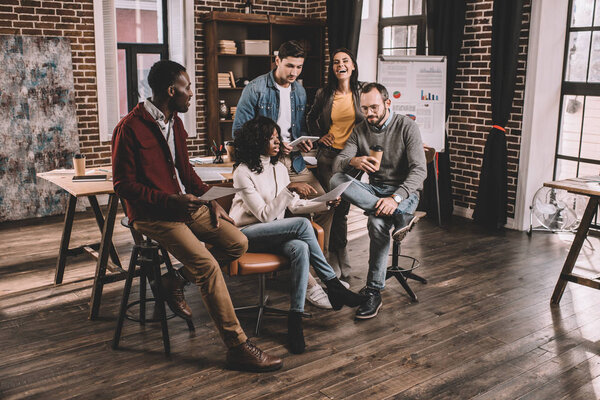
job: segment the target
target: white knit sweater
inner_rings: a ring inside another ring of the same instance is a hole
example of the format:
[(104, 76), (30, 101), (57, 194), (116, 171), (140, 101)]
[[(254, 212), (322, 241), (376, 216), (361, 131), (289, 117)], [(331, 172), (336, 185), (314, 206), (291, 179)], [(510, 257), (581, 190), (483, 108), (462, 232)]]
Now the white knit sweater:
[(328, 208), (326, 203), (300, 199), (298, 195), (288, 190), (287, 186), (290, 182), (287, 169), (280, 161), (274, 165), (270, 163), (270, 157), (261, 155), (261, 161), (263, 165), (263, 172), (259, 174), (250, 170), (245, 164), (240, 164), (233, 173), (233, 187), (238, 188), (246, 188), (236, 194), (233, 200), (229, 215), (235, 222), (237, 226), (244, 226), (259, 222), (267, 222), (284, 218), (286, 207), (294, 214), (305, 214), (324, 211)]

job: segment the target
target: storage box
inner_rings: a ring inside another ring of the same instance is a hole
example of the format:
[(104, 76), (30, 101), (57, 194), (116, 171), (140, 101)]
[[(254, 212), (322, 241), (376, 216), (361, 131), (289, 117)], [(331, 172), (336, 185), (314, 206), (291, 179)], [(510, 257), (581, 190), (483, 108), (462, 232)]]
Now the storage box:
[(242, 46), (242, 50), (243, 54), (252, 55), (269, 55), (269, 40), (245, 40), (241, 42)]

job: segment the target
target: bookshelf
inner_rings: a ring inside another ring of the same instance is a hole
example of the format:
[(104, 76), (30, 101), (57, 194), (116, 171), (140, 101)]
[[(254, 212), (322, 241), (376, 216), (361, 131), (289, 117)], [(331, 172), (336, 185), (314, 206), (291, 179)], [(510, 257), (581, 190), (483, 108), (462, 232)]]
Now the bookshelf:
[[(299, 17), (278, 16), (257, 14), (246, 14), (215, 11), (204, 14), (205, 44), (207, 132), (209, 143), (215, 142), (221, 144), (232, 138), (232, 118), (221, 119), (219, 113), (219, 101), (224, 100), (228, 107), (236, 106), (244, 86), (232, 87), (219, 87), (226, 85), (223, 74), (231, 72), (235, 79), (244, 78), (251, 80), (271, 70), (275, 65), (274, 53), (283, 42), (290, 40), (301, 40), (308, 49), (302, 73), (299, 77), (307, 93), (307, 106), (311, 104), (317, 89), (323, 86), (324, 58), (324, 21)], [(243, 40), (260, 41), (268, 41), (268, 54), (241, 54)], [(230, 41), (234, 41), (237, 46), (237, 53), (232, 55)], [(227, 55), (219, 50), (227, 47)], [(221, 85), (218, 83), (221, 76)]]

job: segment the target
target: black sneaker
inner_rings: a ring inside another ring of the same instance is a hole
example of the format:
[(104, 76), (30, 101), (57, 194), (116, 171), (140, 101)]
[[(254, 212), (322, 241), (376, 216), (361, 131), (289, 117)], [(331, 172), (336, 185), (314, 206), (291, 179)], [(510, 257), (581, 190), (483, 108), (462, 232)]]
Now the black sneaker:
[(412, 228), (414, 224), (418, 219), (412, 214), (399, 214), (394, 216), (395, 220), (395, 228), (392, 235), (392, 239), (397, 242), (400, 242)]
[(368, 288), (368, 287), (361, 290), (361, 294), (365, 294), (369, 297), (366, 302), (359, 306), (356, 312), (355, 317), (357, 319), (370, 319), (375, 317), (380, 309), (382, 305), (382, 301), (380, 291), (376, 289)]

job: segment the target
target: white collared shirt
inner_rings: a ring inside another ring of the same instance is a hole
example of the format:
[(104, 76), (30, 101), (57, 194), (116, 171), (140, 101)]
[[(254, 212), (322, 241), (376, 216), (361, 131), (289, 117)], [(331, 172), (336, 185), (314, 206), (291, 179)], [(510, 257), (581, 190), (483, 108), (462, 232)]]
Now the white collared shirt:
[[(175, 144), (173, 130), (172, 126), (173, 124), (173, 116), (168, 120), (165, 119), (165, 116), (149, 99), (144, 100), (144, 107), (148, 112), (156, 121), (164, 137), (167, 142), (172, 158), (174, 165), (176, 161), (175, 150)], [(178, 169), (175, 166), (177, 180), (182, 194), (186, 194), (185, 188), (181, 181)]]

